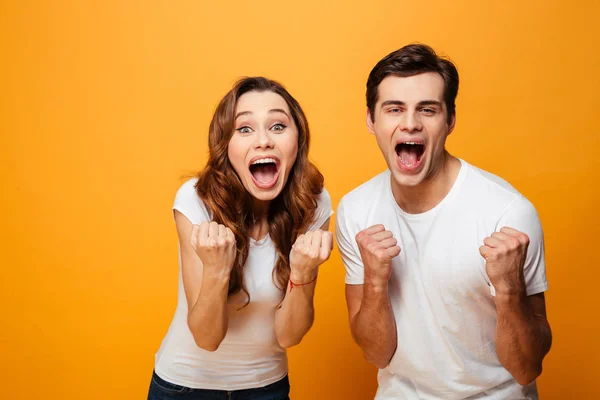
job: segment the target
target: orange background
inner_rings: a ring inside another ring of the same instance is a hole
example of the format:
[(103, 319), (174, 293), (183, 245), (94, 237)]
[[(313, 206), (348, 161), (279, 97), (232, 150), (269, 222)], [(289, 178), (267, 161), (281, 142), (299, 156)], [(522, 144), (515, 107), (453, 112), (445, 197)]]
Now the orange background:
[[(170, 207), (182, 175), (200, 169), (206, 161), (208, 123), (217, 102), (240, 75), (264, 75), (282, 81), (305, 108), (313, 133), (311, 156), (324, 173), (335, 207), (344, 194), (385, 167), (375, 142), (364, 126), (364, 87), (369, 70), (387, 53), (412, 41), (424, 42), (453, 58), (461, 72), (457, 127), (447, 143), (452, 153), (507, 179), (536, 205), (545, 230), (549, 282), (548, 311), (555, 339), (539, 383), (542, 399), (600, 399), (597, 290), (600, 262), (597, 249), (600, 164), (599, 112), (600, 72), (598, 2), (524, 1), (483, 2), (434, 0), (427, 2), (374, 1), (356, 5), (313, 0), (298, 2), (264, 1), (226, 1), (21, 1), (0, 3), (0, 91), (0, 168), (2, 206), (0, 303), (2, 307), (0, 373), (3, 399), (145, 399), (154, 357), (175, 310), (177, 282), (177, 240)], [(343, 294), (343, 266), (336, 252), (321, 273), (316, 300), (316, 323), (301, 345), (289, 351), (293, 399), (370, 399), (376, 390), (375, 369), (367, 364), (350, 337)]]

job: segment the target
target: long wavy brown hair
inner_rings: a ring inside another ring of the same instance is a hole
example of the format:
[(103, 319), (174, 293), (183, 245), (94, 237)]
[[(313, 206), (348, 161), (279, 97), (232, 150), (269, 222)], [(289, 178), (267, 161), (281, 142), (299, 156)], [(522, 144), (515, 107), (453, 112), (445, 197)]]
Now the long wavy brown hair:
[(232, 166), (228, 157), (228, 144), (234, 132), (234, 117), (238, 100), (244, 93), (269, 91), (279, 95), (286, 101), (298, 131), (298, 151), (296, 159), (282, 192), (269, 204), (268, 219), (270, 239), (274, 242), (278, 255), (272, 277), (274, 283), (280, 290), (285, 290), (290, 274), (289, 254), (296, 238), (306, 230), (313, 219), (317, 206), (318, 195), (322, 192), (324, 178), (317, 168), (308, 159), (310, 136), (308, 123), (305, 115), (299, 104), (280, 83), (262, 77), (248, 77), (239, 80), (218, 104), (209, 127), (209, 157), (206, 167), (199, 173), (196, 191), (212, 214), (214, 221), (230, 228), (235, 233), (237, 253), (230, 277), (228, 292), (230, 296), (242, 291), (250, 298), (244, 282), (244, 266), (247, 260), (249, 251), (249, 231), (254, 223), (252, 216), (252, 197), (245, 189), (239, 177)]

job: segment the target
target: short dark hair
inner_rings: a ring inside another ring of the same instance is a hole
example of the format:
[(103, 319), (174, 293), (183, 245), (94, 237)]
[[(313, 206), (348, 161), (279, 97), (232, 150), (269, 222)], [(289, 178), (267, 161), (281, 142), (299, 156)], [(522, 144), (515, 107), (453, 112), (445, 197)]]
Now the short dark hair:
[(366, 99), (371, 118), (374, 122), (374, 113), (376, 104), (378, 100), (378, 86), (387, 76), (392, 75), (402, 77), (408, 77), (427, 72), (436, 72), (440, 74), (444, 81), (444, 91), (443, 95), (448, 115), (446, 119), (450, 122), (455, 113), (455, 100), (458, 92), (459, 82), (458, 72), (455, 65), (448, 59), (439, 57), (431, 47), (423, 44), (410, 44), (399, 49), (389, 54), (378, 62), (370, 73), (367, 82)]

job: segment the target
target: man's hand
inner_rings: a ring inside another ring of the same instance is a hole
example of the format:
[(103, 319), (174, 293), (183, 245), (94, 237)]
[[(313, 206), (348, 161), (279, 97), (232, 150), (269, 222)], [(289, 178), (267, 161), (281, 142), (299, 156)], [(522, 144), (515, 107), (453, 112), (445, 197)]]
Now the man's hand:
[(356, 239), (364, 266), (365, 270), (365, 280), (376, 286), (386, 285), (391, 277), (391, 260), (399, 254), (401, 250), (397, 245), (397, 241), (393, 236), (392, 232), (385, 230), (384, 225), (374, 225), (360, 232), (356, 235)]
[(489, 278), (496, 291), (496, 294), (520, 294), (525, 293), (525, 284), (523, 271), (529, 243), (529, 237), (525, 234), (509, 227), (504, 227), (498, 232), (494, 232), (491, 236), (484, 239), (484, 245), (479, 248), (480, 253), (486, 262), (486, 271)]

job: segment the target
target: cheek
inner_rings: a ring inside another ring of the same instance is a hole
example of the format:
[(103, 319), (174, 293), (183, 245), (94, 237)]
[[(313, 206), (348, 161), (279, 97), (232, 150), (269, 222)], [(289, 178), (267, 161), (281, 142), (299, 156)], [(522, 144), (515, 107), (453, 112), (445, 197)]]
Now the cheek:
[(279, 148), (289, 162), (290, 166), (294, 162), (297, 156), (298, 150), (298, 134), (292, 135), (280, 138), (282, 139), (278, 144)]
[(239, 140), (232, 138), (229, 143), (227, 153), (231, 164), (239, 175), (241, 171), (240, 170), (244, 165), (244, 161), (245, 153), (243, 145)]
[(391, 140), (398, 126), (398, 122), (396, 119), (388, 117), (389, 118), (382, 118), (377, 124), (375, 128), (375, 135), (377, 140), (380, 144), (390, 143)]
[(438, 126), (436, 131), (431, 131), (436, 133), (431, 135), (431, 141), (434, 146), (439, 150), (443, 149), (445, 147), (445, 143), (448, 133), (448, 127), (446, 126), (442, 128)]
[(384, 130), (380, 128), (380, 129), (377, 130), (375, 134), (376, 140), (379, 147), (382, 151), (385, 151), (391, 147), (391, 141), (393, 137), (394, 130)]
[(295, 143), (291, 146), (290, 145), (289, 156), (291, 160), (293, 160), (292, 165), (295, 160), (296, 160), (298, 152), (298, 145), (299, 144)]

